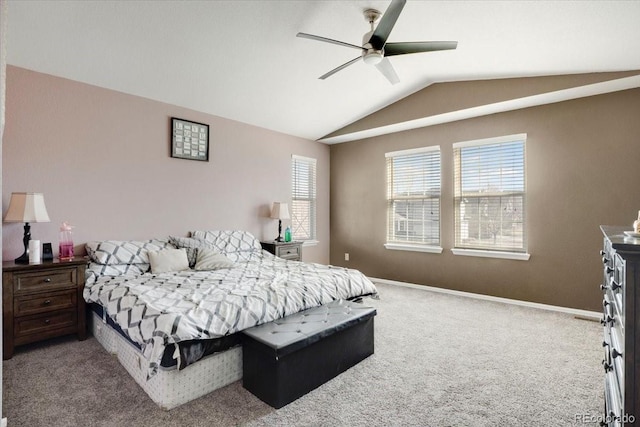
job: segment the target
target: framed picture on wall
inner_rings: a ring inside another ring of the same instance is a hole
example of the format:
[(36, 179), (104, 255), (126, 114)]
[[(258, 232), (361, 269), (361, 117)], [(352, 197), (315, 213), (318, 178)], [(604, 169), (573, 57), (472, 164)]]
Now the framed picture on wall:
[(172, 118), (171, 157), (193, 160), (209, 161), (209, 125), (185, 120), (177, 118)]

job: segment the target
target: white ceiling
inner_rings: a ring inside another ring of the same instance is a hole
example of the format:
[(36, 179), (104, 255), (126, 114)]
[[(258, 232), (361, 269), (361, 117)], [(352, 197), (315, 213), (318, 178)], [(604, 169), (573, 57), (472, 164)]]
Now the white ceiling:
[(8, 0), (8, 63), (14, 65), (188, 108), (308, 139), (317, 139), (433, 83), (447, 81), (630, 70), (640, 70), (640, 1), (408, 1), (388, 41), (458, 40), (458, 49), (390, 58), (402, 82), (392, 86), (375, 68), (359, 62), (323, 81), (316, 78), (359, 54), (354, 49), (295, 37), (299, 31), (358, 44), (369, 29), (361, 11), (369, 7), (385, 11), (390, 1), (30, 1)]

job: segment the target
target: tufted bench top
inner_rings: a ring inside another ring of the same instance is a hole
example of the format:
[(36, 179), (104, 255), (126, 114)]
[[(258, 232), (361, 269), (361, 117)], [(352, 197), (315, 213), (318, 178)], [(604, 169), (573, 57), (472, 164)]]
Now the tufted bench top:
[(277, 359), (316, 342), (339, 331), (349, 328), (354, 325), (370, 318), (376, 315), (376, 308), (366, 307), (361, 304), (345, 300), (336, 300), (324, 305), (316, 307), (242, 331), (246, 336), (265, 345), (273, 350)]

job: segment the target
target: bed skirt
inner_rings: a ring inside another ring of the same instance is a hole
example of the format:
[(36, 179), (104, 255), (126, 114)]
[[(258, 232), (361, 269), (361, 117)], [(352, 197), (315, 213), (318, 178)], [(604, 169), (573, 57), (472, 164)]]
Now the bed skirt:
[(92, 334), (109, 353), (117, 355), (119, 361), (154, 402), (164, 409), (169, 410), (230, 384), (242, 378), (242, 348), (238, 346), (225, 351), (207, 356), (199, 361), (181, 370), (174, 368), (160, 368), (157, 374), (147, 380), (146, 376), (148, 363), (139, 350), (109, 326), (96, 313), (91, 312), (90, 322)]

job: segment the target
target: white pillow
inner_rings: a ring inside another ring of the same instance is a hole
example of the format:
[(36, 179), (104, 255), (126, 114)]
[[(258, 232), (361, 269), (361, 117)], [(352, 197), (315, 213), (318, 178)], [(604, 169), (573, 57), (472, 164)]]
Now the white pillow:
[(167, 249), (156, 251), (148, 251), (148, 255), (152, 273), (156, 273), (173, 272), (187, 270), (189, 269), (189, 265), (186, 251), (183, 247), (182, 249)]
[(233, 262), (223, 254), (221, 254), (211, 249), (207, 248), (197, 248), (197, 259), (193, 270), (200, 270), (198, 271), (208, 270), (212, 270), (226, 268), (231, 268), (234, 266), (234, 262)]

